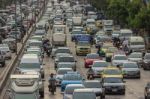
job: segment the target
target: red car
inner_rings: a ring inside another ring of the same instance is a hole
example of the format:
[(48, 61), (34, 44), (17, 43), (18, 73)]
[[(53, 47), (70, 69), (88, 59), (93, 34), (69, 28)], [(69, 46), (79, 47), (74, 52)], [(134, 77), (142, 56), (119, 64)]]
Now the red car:
[(84, 64), (85, 68), (89, 68), (93, 63), (93, 61), (102, 60), (102, 59), (98, 54), (94, 53), (90, 53), (89, 55), (88, 53), (84, 59)]

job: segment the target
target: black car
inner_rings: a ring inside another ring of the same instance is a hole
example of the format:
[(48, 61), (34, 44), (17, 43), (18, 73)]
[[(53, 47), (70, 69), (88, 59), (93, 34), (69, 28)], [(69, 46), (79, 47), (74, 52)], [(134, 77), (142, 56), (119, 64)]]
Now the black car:
[(150, 53), (146, 53), (143, 59), (143, 63), (142, 66), (144, 70), (148, 70), (149, 69), (150, 71)]
[(149, 81), (145, 87), (144, 93), (145, 99), (150, 99), (150, 83)]

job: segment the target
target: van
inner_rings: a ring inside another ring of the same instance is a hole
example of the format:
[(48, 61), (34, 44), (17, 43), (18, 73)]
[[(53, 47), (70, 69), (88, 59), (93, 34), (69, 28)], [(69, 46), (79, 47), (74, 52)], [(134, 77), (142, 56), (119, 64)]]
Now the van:
[(119, 38), (121, 41), (125, 39), (127, 40), (131, 37), (133, 33), (132, 30), (128, 29), (121, 29), (120, 32)]
[(131, 37), (130, 38), (128, 44), (129, 51), (138, 52), (145, 52), (145, 43), (143, 37), (139, 36), (133, 36)]

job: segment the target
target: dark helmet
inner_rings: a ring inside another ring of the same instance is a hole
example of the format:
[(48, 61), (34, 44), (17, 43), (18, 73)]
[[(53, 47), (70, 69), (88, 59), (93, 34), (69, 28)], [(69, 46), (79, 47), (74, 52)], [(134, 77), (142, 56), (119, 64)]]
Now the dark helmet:
[(50, 77), (53, 77), (55, 75), (52, 73), (51, 72)]

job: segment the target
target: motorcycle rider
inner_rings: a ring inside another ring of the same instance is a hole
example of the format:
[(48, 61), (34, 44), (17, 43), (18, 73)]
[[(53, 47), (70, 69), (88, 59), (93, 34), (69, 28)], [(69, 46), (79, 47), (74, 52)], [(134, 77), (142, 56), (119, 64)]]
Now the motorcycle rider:
[(53, 95), (55, 91), (56, 93), (56, 79), (54, 78), (54, 74), (52, 73), (51, 72), (49, 80), (49, 84), (48, 89), (49, 87), (49, 93), (50, 91)]
[(94, 79), (93, 74), (94, 76), (94, 72), (92, 68), (90, 67), (87, 72), (87, 79)]

